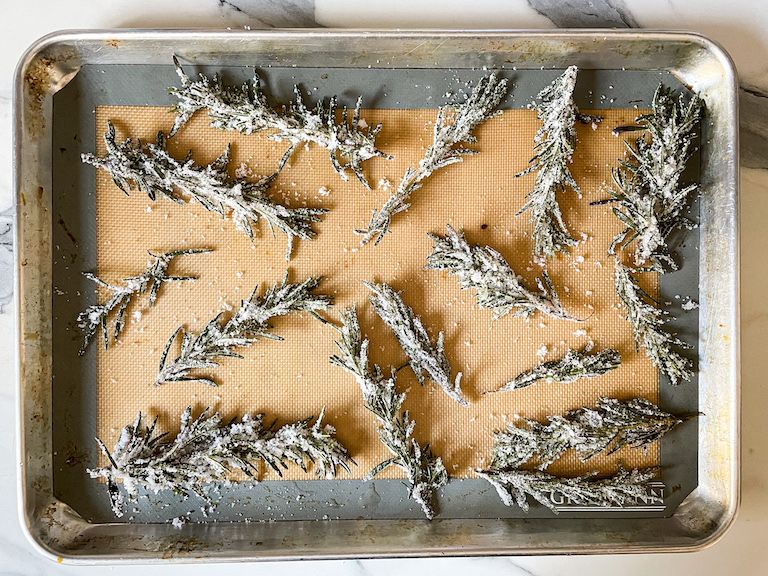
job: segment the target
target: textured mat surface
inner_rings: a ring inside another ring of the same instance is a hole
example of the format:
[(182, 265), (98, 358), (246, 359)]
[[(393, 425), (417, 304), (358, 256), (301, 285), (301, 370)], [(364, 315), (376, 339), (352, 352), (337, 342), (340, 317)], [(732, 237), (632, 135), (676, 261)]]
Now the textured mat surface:
[[(318, 290), (336, 298), (335, 310), (325, 316), (337, 321), (337, 311), (356, 302), (363, 331), (371, 339), (371, 359), (385, 368), (404, 365), (406, 358), (392, 333), (372, 311), (362, 279), (391, 284), (420, 317), (434, 339), (442, 329), (446, 339), (446, 353), (454, 372), (463, 371), (462, 388), (471, 405), (463, 409), (429, 381), (421, 388), (409, 367), (398, 371), (398, 388), (409, 393), (405, 404), (416, 423), (414, 436), (441, 456), (451, 476), (468, 477), (489, 458), (493, 432), (522, 417), (536, 419), (593, 403), (601, 396), (658, 400), (658, 375), (642, 352), (636, 353), (633, 336), (612, 286), (612, 263), (605, 250), (621, 227), (608, 206), (589, 207), (589, 202), (607, 197), (602, 191), (610, 182), (610, 169), (626, 151), (622, 140), (609, 134), (614, 126), (631, 123), (639, 111), (634, 109), (599, 110), (606, 119), (596, 127), (581, 125), (572, 171), (584, 197), (569, 192), (560, 198), (566, 222), (579, 243), (571, 252), (545, 264), (566, 309), (585, 322), (566, 322), (535, 313), (529, 320), (507, 317), (493, 322), (491, 311), (477, 309), (474, 292), (461, 290), (455, 279), (437, 271), (422, 271), (432, 245), (425, 232), (444, 234), (446, 223), (465, 230), (468, 241), (497, 248), (528, 286), (534, 287), (542, 266), (533, 260), (532, 226), (526, 214), (515, 217), (536, 176), (513, 177), (528, 165), (538, 121), (531, 110), (507, 110), (477, 129), (479, 154), (435, 173), (413, 196), (411, 209), (393, 219), (391, 232), (380, 244), (361, 246), (353, 230), (367, 224), (372, 209), (380, 207), (408, 167), (416, 165), (431, 142), (435, 110), (366, 110), (363, 115), (368, 124), (383, 123), (378, 146), (396, 157), (391, 161), (373, 159), (363, 164), (373, 191), (366, 190), (352, 175), (346, 183), (332, 170), (326, 151), (315, 146), (298, 148), (268, 195), (291, 206), (325, 207), (331, 210), (316, 227), (315, 241), (298, 241), (291, 262), (284, 262), (285, 236), (259, 223), (254, 243), (232, 223), (194, 203), (182, 206), (135, 191), (127, 198), (103, 171), (97, 173), (98, 276), (110, 281), (134, 275), (146, 267), (147, 249), (161, 251), (198, 247), (214, 248), (214, 253), (179, 258), (169, 272), (199, 276), (199, 281), (164, 285), (152, 310), (143, 299), (129, 308), (127, 324), (118, 343), (98, 355), (98, 434), (110, 448), (139, 409), (146, 415), (160, 414), (159, 427), (175, 432), (179, 414), (190, 404), (196, 413), (210, 405), (227, 418), (258, 411), (281, 424), (318, 414), (322, 408), (357, 463), (352, 477), (361, 478), (389, 454), (378, 440), (376, 420), (364, 407), (354, 378), (327, 362), (335, 350), (336, 331), (305, 314), (275, 319), (273, 332), (286, 339), (282, 342), (265, 340), (238, 351), (246, 358), (222, 360), (220, 367), (204, 372), (220, 384), (216, 389), (194, 382), (152, 387), (165, 341), (180, 325), (197, 334), (217, 312), (234, 310), (252, 291), (280, 281), (288, 267), (290, 282), (318, 274), (326, 277)], [(255, 178), (273, 172), (287, 145), (269, 140), (266, 133), (250, 136), (210, 129), (206, 115), (198, 113), (169, 143), (170, 153), (182, 159), (189, 149), (199, 164), (210, 163), (232, 142), (231, 173)], [(569, 384), (540, 383), (523, 390), (481, 396), (541, 362), (561, 358), (569, 348), (580, 348), (593, 341), (596, 351), (610, 346), (622, 353), (622, 367), (600, 378)], [(158, 129), (168, 130), (174, 120), (165, 107), (99, 106), (96, 111), (97, 152), (103, 154), (107, 118), (116, 125), (119, 140), (129, 136), (153, 141)], [(619, 459), (628, 467), (658, 464), (658, 447), (645, 452), (626, 449), (582, 463), (570, 452), (550, 467), (554, 473), (575, 474), (597, 469), (613, 471)], [(310, 479), (314, 476), (292, 466), (283, 478)], [(379, 478), (399, 478), (400, 470), (390, 466)]]

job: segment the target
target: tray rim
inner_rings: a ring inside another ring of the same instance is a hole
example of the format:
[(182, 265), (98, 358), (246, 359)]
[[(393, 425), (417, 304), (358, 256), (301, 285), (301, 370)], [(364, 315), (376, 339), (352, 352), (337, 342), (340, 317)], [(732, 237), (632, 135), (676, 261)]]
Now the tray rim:
[[(241, 38), (252, 40), (257, 37), (290, 39), (315, 38), (332, 40), (378, 38), (394, 39), (437, 38), (519, 38), (581, 40), (604, 38), (638, 41), (654, 39), (658, 41), (688, 42), (711, 55), (722, 66), (724, 90), (731, 97), (725, 108), (730, 112), (726, 147), (734, 157), (726, 160), (726, 184), (735, 208), (727, 246), (729, 254), (734, 258), (728, 276), (728, 286), (735, 298), (729, 310), (730, 358), (732, 365), (728, 374), (730, 451), (725, 452), (728, 476), (724, 481), (727, 500), (708, 520), (716, 525), (688, 543), (667, 546), (636, 542), (605, 547), (595, 542), (570, 547), (508, 546), (444, 549), (369, 551), (363, 557), (401, 557), (458, 555), (582, 553), (600, 553), (698, 550), (710, 546), (722, 537), (735, 519), (739, 504), (739, 452), (740, 448), (739, 399), (740, 392), (738, 287), (739, 283), (738, 239), (738, 178), (737, 83), (734, 64), (722, 47), (700, 34), (687, 32), (643, 30), (565, 29), (543, 30), (448, 30), (284, 29), (244, 31), (209, 29), (148, 29), (144, 30), (75, 30), (55, 32), (36, 41), (22, 57), (16, 69), (13, 113), (14, 139), (13, 151), (16, 224), (14, 248), (16, 301), (15, 334), (19, 345), (16, 358), (17, 406), (17, 432), (18, 494), (20, 519), (25, 535), (37, 550), (55, 561), (79, 564), (158, 561), (146, 556), (131, 558), (124, 554), (81, 555), (53, 545), (51, 526), (60, 523), (68, 528), (89, 532), (95, 526), (85, 526), (65, 504), (53, 500), (51, 487), (30, 482), (25, 469), (26, 447), (32, 436), (46, 431), (27, 419), (22, 360), (29, 343), (22, 339), (23, 329), (29, 325), (22, 294), (30, 273), (23, 270), (28, 227), (19, 209), (19, 200), (23, 190), (30, 186), (28, 169), (31, 160), (39, 160), (25, 135), (25, 127), (29, 120), (30, 94), (24, 91), (25, 83), (34, 67), (45, 61), (46, 53), (80, 42), (134, 41), (203, 39), (225, 43)], [(246, 554), (230, 557), (199, 551), (190, 555), (173, 554), (175, 561), (284, 559), (306, 557), (299, 549), (272, 556)], [(38, 497), (47, 495), (51, 507), (47, 533), (35, 512), (40, 512)], [(326, 554), (311, 554), (315, 558), (360, 558), (360, 552), (345, 553), (337, 551)], [(59, 87), (47, 85), (38, 94), (42, 108)], [(436, 520), (431, 525), (461, 522), (457, 520)], [(424, 524), (423, 520), (409, 523)]]

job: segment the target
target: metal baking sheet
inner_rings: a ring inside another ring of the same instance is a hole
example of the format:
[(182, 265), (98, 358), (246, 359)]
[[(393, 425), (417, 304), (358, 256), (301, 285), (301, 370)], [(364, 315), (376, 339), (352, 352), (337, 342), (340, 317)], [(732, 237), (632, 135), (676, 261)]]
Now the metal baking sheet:
[[(731, 521), (737, 499), (738, 400), (736, 258), (735, 102), (730, 62), (716, 46), (694, 35), (663, 33), (420, 33), (272, 31), (247, 33), (130, 32), (62, 35), (34, 46), (19, 68), (17, 151), (19, 155), (19, 282), (45, 287), (37, 298), (20, 290), (21, 359), (37, 354), (38, 373), (28, 361), (20, 370), (21, 402), (33, 418), (21, 417), (22, 457), (38, 465), (38, 483), (27, 484), (31, 468), (23, 469), (24, 517), (34, 541), (55, 554), (77, 561), (159, 557), (167, 553), (181, 557), (254, 558), (305, 556), (343, 556), (459, 554), (598, 551), (619, 536), (622, 549), (674, 549), (705, 545)], [(165, 87), (176, 82), (168, 61), (172, 52), (207, 74), (221, 70), (235, 84), (251, 77), (255, 62), (278, 100), (288, 100), (294, 83), (312, 83), (321, 93), (362, 94), (366, 103), (379, 107), (421, 108), (426, 104), (408, 90), (410, 77), (429, 82), (440, 95), (484, 74), (483, 68), (500, 68), (516, 85), (504, 107), (523, 107), (561, 68), (576, 63), (581, 69), (577, 102), (583, 107), (626, 107), (639, 98), (648, 103), (659, 80), (680, 90), (693, 83), (707, 102), (699, 169), (702, 183), (700, 232), (688, 233), (677, 252), (688, 262), (699, 262), (663, 279), (662, 300), (687, 295), (700, 302), (700, 314), (679, 315), (674, 328), (699, 350), (699, 381), (675, 389), (662, 382), (660, 406), (678, 412), (703, 411), (699, 426), (682, 426), (662, 442), (664, 507), (602, 512), (567, 510), (568, 523), (534, 508), (523, 523), (518, 509), (504, 507), (484, 480), (452, 480), (440, 495), (441, 519), (428, 525), (404, 495), (400, 480), (271, 482), (254, 486), (244, 483), (222, 488), (221, 501), (246, 505), (220, 506), (212, 517), (189, 516), (206, 524), (187, 524), (179, 531), (167, 524), (150, 524), (155, 542), (146, 541), (147, 525), (137, 528), (135, 522), (164, 522), (197, 506), (173, 497), (142, 499), (121, 529), (110, 512), (102, 487), (86, 478), (85, 466), (95, 464), (94, 434), (95, 376), (94, 363), (72, 363), (75, 351), (65, 322), (84, 302), (56, 295), (90, 292), (80, 285), (79, 269), (95, 269), (93, 177), (77, 160), (80, 153), (94, 150), (93, 111), (96, 105), (171, 105)], [(312, 534), (343, 533), (332, 551)], [(66, 235), (78, 236), (79, 267), (70, 266), (72, 255)], [(614, 85), (622, 85), (613, 102), (591, 101)], [(242, 537), (222, 546), (228, 529), (235, 529)], [(281, 535), (285, 524), (295, 527), (288, 545)], [(187, 542), (178, 552), (163, 549), (170, 542)], [(425, 530), (435, 537), (414, 539), (412, 534)], [(68, 227), (55, 226), (51, 214), (64, 219)], [(468, 536), (465, 542), (447, 536), (458, 531)], [(32, 502), (49, 502), (47, 507), (28, 510)], [(377, 536), (361, 540), (358, 533), (365, 529)], [(29, 235), (35, 229), (43, 233), (36, 244)], [(38, 321), (37, 340), (26, 337)], [(246, 541), (265, 542), (252, 551)], [(730, 445), (713, 450), (725, 437)], [(329, 510), (329, 500), (343, 504)]]

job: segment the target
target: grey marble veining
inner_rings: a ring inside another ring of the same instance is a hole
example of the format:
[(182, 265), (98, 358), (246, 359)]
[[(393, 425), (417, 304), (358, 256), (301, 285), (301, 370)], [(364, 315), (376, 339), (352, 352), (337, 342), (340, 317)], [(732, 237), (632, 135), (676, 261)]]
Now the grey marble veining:
[(740, 162), (743, 167), (750, 168), (768, 169), (768, 91), (757, 89), (742, 85), (739, 93), (740, 117)]
[[(13, 265), (13, 240), (14, 218), (12, 187), (12, 171), (9, 169), (0, 171), (0, 314), (9, 313), (12, 307), (14, 270)], [(11, 89), (0, 89), (0, 134), (11, 134)]]
[(13, 247), (14, 211), (12, 206), (0, 213), (0, 314), (8, 312), (11, 307), (13, 295), (13, 279), (14, 275), (13, 262)]
[(618, 28), (637, 27), (638, 24), (622, 0), (527, 0), (529, 6), (538, 13), (547, 18), (558, 28)]
[[(321, 27), (315, 20), (315, 0), (189, 0), (182, 4), (176, 4), (166, 10), (125, 10), (126, 3), (115, 2), (115, 9), (109, 12), (107, 25), (101, 27), (118, 28), (226, 28), (237, 29), (290, 28)], [(165, 4), (170, 0), (156, 0), (152, 4), (158, 7)]]
[[(0, 134), (6, 135), (10, 138), (11, 130), (11, 106), (12, 102), (10, 85), (6, 86), (0, 86)], [(9, 164), (7, 170), (0, 170), (0, 211), (5, 210), (12, 205), (12, 200), (13, 196), (11, 191), (12, 181), (12, 171)], [(7, 144), (0, 142), (0, 147), (4, 153), (6, 151), (11, 152), (10, 141), (7, 141)]]
[(215, 0), (224, 17), (233, 22), (244, 23), (254, 27), (278, 28), (283, 27), (318, 27), (314, 15), (314, 0)]

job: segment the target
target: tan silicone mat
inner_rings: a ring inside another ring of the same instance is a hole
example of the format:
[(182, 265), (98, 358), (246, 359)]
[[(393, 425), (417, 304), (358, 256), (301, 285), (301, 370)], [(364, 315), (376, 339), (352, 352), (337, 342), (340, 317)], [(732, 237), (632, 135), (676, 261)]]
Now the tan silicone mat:
[[(235, 308), (255, 287), (279, 282), (288, 266), (291, 282), (323, 274), (320, 290), (335, 297), (337, 310), (356, 302), (364, 333), (371, 339), (371, 359), (384, 367), (401, 366), (406, 359), (393, 335), (371, 309), (361, 280), (386, 281), (402, 293), (402, 299), (416, 311), (434, 338), (441, 329), (446, 335), (446, 352), (454, 371), (463, 371), (462, 387), (471, 404), (463, 409), (434, 384), (419, 385), (409, 367), (398, 372), (398, 387), (409, 393), (405, 404), (416, 423), (414, 437), (441, 456), (451, 476), (467, 477), (488, 462), (494, 431), (521, 417), (539, 419), (585, 405), (592, 407), (599, 396), (658, 399), (658, 377), (649, 360), (635, 349), (632, 331), (615, 296), (607, 247), (621, 226), (606, 206), (590, 207), (610, 182), (610, 169), (626, 151), (622, 139), (611, 135), (612, 127), (633, 122), (639, 110), (599, 110), (606, 119), (598, 126), (578, 125), (579, 145), (571, 168), (584, 197), (568, 192), (560, 198), (568, 227), (581, 242), (569, 253), (545, 264), (567, 310), (586, 321), (576, 324), (536, 314), (529, 320), (507, 317), (493, 322), (491, 310), (478, 310), (473, 291), (461, 291), (455, 279), (437, 271), (422, 271), (432, 244), (425, 232), (444, 233), (446, 223), (465, 230), (469, 242), (495, 246), (530, 287), (542, 267), (532, 260), (533, 244), (527, 215), (514, 217), (536, 176), (512, 177), (528, 165), (538, 121), (532, 110), (507, 110), (477, 129), (479, 154), (435, 173), (414, 196), (410, 210), (395, 217), (389, 234), (380, 245), (360, 246), (353, 229), (366, 225), (373, 209), (381, 206), (408, 166), (416, 165), (431, 142), (435, 110), (365, 110), (367, 123), (383, 123), (378, 147), (396, 156), (394, 160), (372, 159), (363, 165), (374, 191), (367, 191), (352, 175), (346, 183), (333, 171), (326, 151), (315, 146), (299, 147), (274, 184), (270, 196), (287, 204), (329, 208), (314, 241), (298, 241), (292, 261), (284, 262), (285, 236), (272, 237), (267, 227), (259, 225), (253, 244), (233, 223), (205, 210), (200, 204), (177, 205), (163, 199), (153, 202), (136, 190), (127, 198), (102, 170), (97, 175), (98, 276), (111, 281), (137, 274), (148, 264), (147, 249), (162, 251), (196, 247), (215, 248), (212, 254), (183, 257), (170, 272), (197, 275), (199, 281), (164, 285), (152, 310), (142, 300), (128, 309), (128, 322), (117, 344), (98, 354), (98, 434), (110, 447), (138, 412), (159, 417), (162, 430), (178, 430), (178, 416), (189, 404), (198, 412), (209, 405), (227, 417), (258, 411), (281, 424), (318, 414), (322, 407), (356, 462), (351, 478), (361, 478), (389, 454), (378, 440), (376, 420), (364, 407), (354, 378), (327, 361), (335, 351), (335, 331), (306, 314), (275, 319), (273, 331), (286, 341), (265, 340), (238, 351), (246, 358), (222, 360), (220, 368), (206, 372), (220, 384), (216, 389), (194, 382), (152, 387), (164, 343), (179, 325), (196, 333), (219, 311)], [(210, 163), (232, 142), (231, 172), (255, 177), (273, 172), (287, 144), (270, 141), (267, 133), (249, 136), (209, 128), (207, 117), (199, 112), (169, 143), (169, 151), (180, 159), (191, 149), (197, 163)], [(568, 347), (581, 348), (591, 340), (598, 349), (614, 347), (622, 354), (623, 366), (608, 375), (571, 384), (540, 383), (519, 391), (480, 396), (538, 363), (563, 357)], [(174, 122), (166, 107), (104, 107), (96, 108), (97, 152), (103, 154), (107, 118), (116, 125), (119, 140), (129, 136), (153, 141), (158, 128), (167, 131)], [(549, 468), (556, 474), (575, 474), (597, 469), (612, 471), (619, 459), (628, 467), (658, 464), (658, 446), (643, 452), (626, 449), (582, 463), (570, 452)], [(284, 479), (314, 478), (292, 465)], [(379, 478), (401, 478), (400, 469), (389, 467)]]

